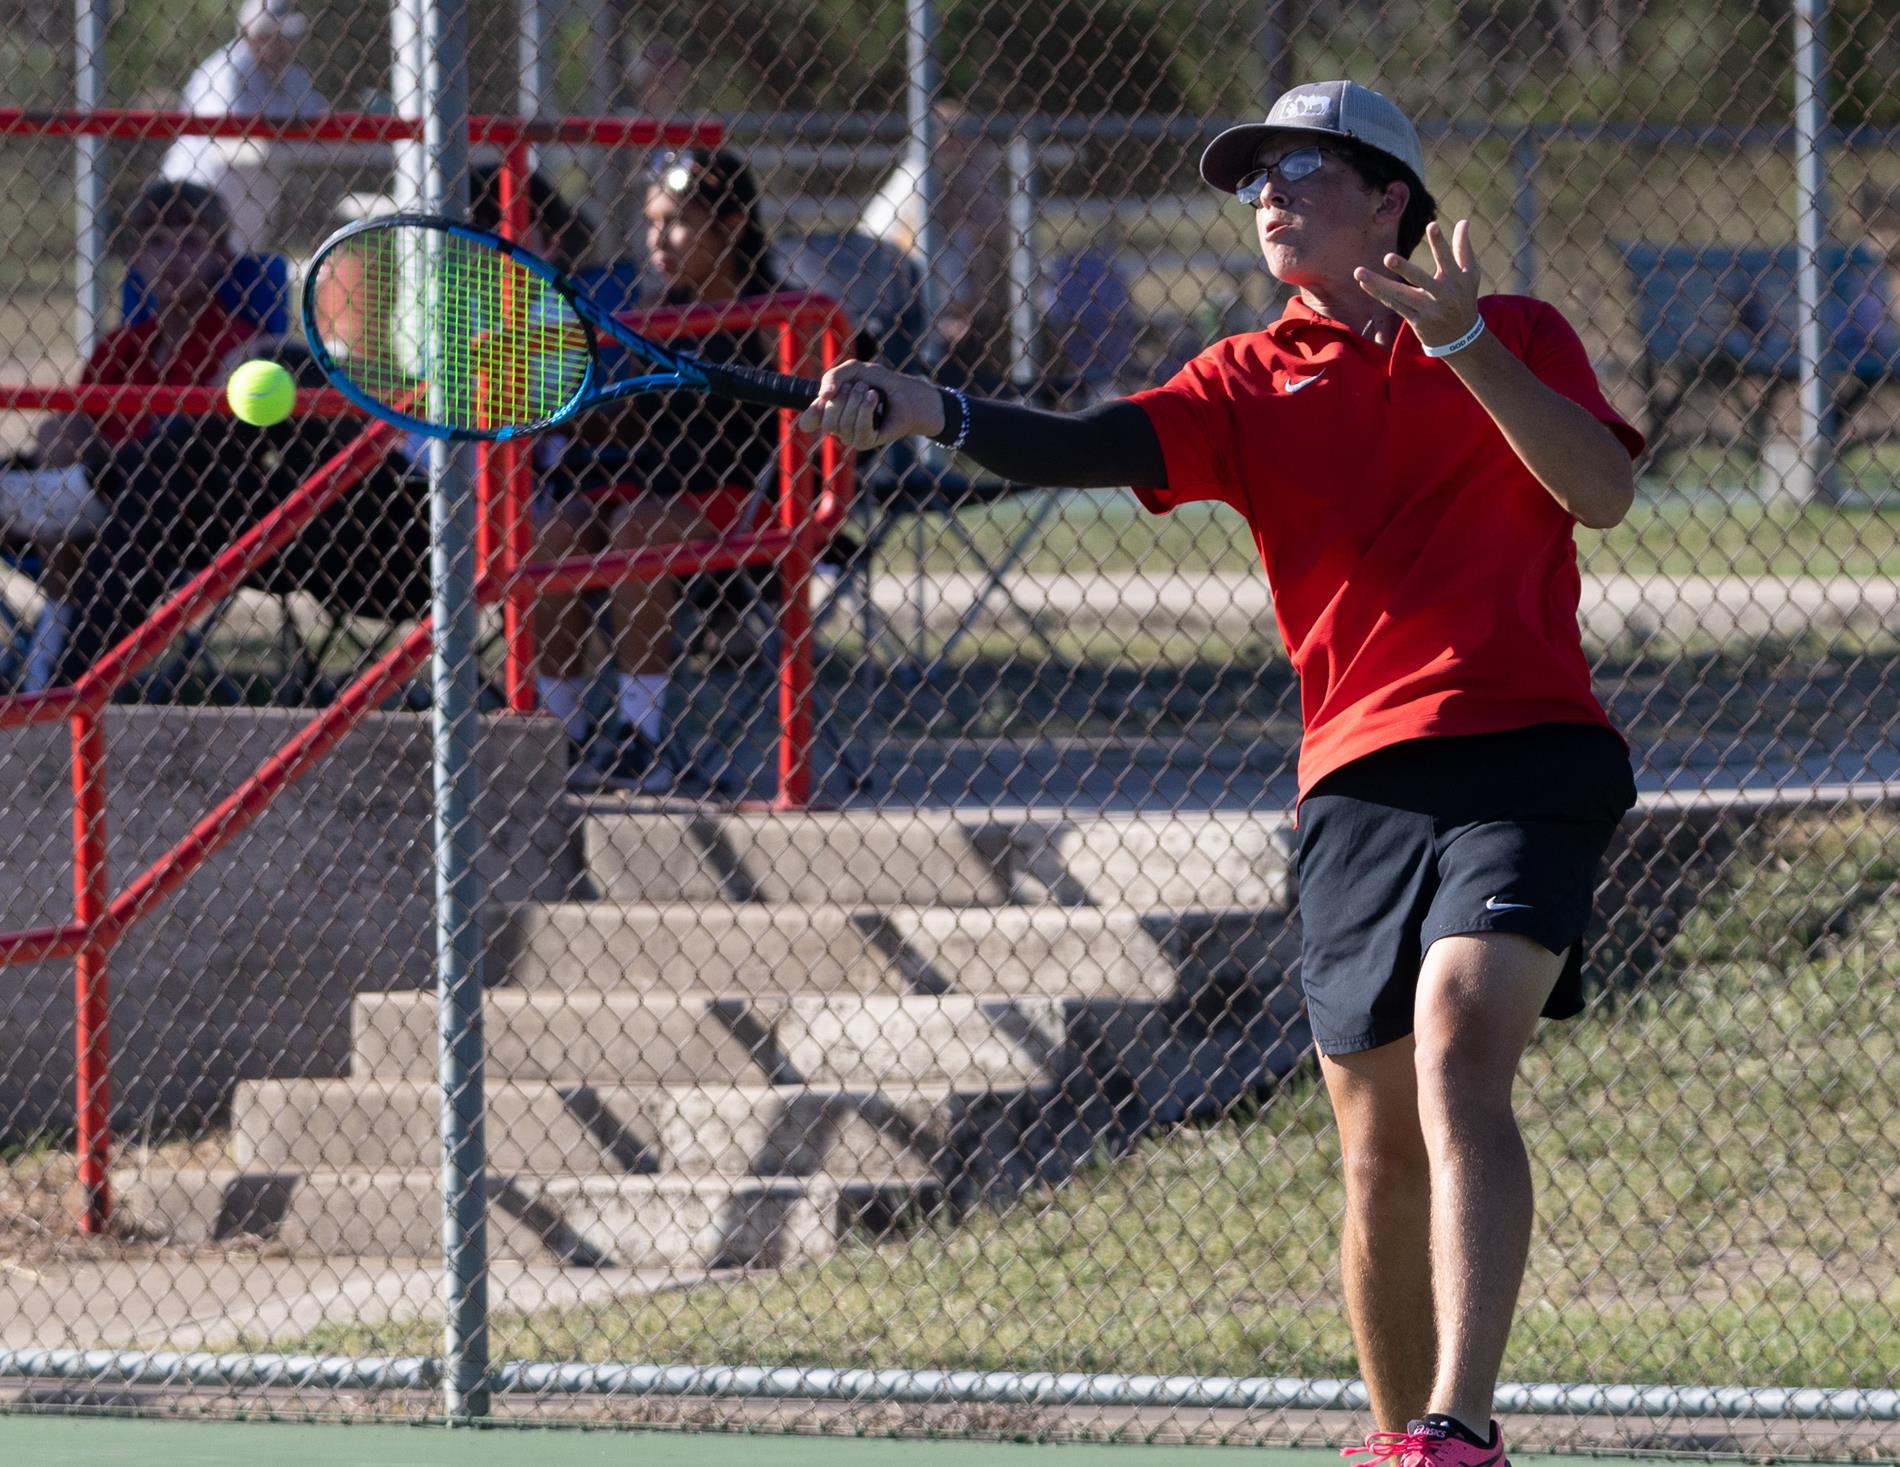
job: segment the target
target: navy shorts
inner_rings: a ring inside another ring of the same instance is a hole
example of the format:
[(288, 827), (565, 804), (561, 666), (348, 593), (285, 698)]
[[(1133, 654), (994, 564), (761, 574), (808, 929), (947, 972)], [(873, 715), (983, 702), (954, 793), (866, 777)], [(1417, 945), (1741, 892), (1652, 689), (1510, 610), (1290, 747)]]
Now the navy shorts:
[(1636, 795), (1627, 751), (1618, 735), (1597, 725), (1545, 724), (1496, 734), (1412, 740), (1369, 755), (1326, 775), (1301, 802), (1298, 895), (1303, 935), (1302, 980), (1314, 1035), (1323, 1055), (1337, 1056), (1375, 1048), (1412, 1034), (1419, 971), (1427, 948), (1442, 936), (1490, 932), (1520, 933), (1567, 960), (1543, 1011), (1545, 1018), (1572, 1018), (1584, 1007), (1583, 949), (1603, 854)]

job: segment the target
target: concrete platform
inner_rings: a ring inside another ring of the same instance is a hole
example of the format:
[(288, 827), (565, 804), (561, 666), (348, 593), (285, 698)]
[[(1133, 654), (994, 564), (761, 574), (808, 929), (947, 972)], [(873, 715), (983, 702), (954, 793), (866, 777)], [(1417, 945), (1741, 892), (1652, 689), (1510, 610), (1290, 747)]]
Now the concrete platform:
[[(937, 1086), (856, 1089), (834, 1086), (665, 1086), (563, 1085), (503, 1081), (489, 1086), (485, 1111), (489, 1165), (503, 1172), (652, 1174), (664, 1171), (761, 1176), (933, 1176), (954, 1164), (951, 1138), (990, 1094)], [(432, 1169), (439, 1166), (440, 1087), (430, 1080), (266, 1081), (243, 1088), (233, 1117), (231, 1161), (243, 1171)]]
[[(882, 1232), (921, 1219), (941, 1194), (937, 1184), (904, 1179), (773, 1179), (695, 1175), (622, 1176), (590, 1175), (552, 1176), (494, 1171), (487, 1177), (490, 1250), (496, 1258), (582, 1267), (777, 1267), (825, 1257), (852, 1231)], [(430, 1255), (439, 1251), (442, 1210), (439, 1175), (424, 1170), (279, 1172), (181, 1169), (116, 1175), (125, 1209), (176, 1244), (192, 1247), (248, 1235), (268, 1239), (286, 1254)]]

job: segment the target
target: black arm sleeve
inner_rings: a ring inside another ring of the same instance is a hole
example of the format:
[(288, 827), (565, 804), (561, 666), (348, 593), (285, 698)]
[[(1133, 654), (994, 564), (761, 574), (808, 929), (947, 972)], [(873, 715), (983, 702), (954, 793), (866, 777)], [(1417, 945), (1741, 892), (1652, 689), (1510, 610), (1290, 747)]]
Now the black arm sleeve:
[[(1035, 486), (1082, 488), (1133, 486), (1166, 489), (1166, 468), (1162, 446), (1144, 409), (1122, 399), (1074, 413), (1058, 413), (1012, 403), (969, 397), (969, 432), (960, 451), (994, 474), (1017, 483)], [(954, 395), (944, 391), (945, 421), (953, 433), (962, 412)]]

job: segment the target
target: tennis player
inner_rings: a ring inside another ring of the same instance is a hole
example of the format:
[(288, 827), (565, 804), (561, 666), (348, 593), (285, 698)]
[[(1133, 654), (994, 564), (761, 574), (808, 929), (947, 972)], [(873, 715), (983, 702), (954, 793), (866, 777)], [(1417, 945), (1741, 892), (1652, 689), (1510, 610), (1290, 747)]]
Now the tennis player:
[[(1348, 81), (1301, 85), (1279, 97), (1264, 122), (1223, 131), (1202, 155), (1200, 177), (1252, 207), (1267, 268), (1294, 292), (1277, 321), (1210, 347), (1164, 385), (1075, 415), (976, 399), (863, 362), (838, 365), (800, 422), (861, 449), (922, 433), (1016, 482), (1075, 487), (1129, 485), (1150, 512), (1216, 499), (1245, 517), (1271, 582), (1278, 624), (1302, 684), (1300, 864), (1304, 992), (1342, 1142), (1346, 1187), (1342, 1269), (1346, 1301), (1378, 1428), (1359, 1451), (1409, 1467), (1499, 1467), (1505, 1446), (1490, 1413), (1531, 1236), (1533, 1182), (1510, 1100), (1517, 1065), (1539, 1017), (1570, 1018), (1583, 1008), (1581, 952), (1602, 854), (1635, 795), (1627, 750), (1593, 695), (1576, 616), (1580, 590), (1573, 530), (1614, 526), (1631, 506), (1640, 436), (1607, 405), (1577, 334), (1555, 308), (1530, 297), (1481, 294), (1469, 222), (1441, 230), (1414, 127), (1388, 98)], [(879, 394), (890, 404), (881, 429), (871, 423)]]

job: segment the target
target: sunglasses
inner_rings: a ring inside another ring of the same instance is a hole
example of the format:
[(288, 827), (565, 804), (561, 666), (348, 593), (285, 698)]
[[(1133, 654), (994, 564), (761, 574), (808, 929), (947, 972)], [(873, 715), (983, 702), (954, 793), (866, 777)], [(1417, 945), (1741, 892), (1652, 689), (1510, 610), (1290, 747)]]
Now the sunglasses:
[(1323, 166), (1327, 155), (1317, 146), (1308, 146), (1291, 152), (1274, 164), (1257, 168), (1243, 177), (1235, 187), (1235, 196), (1250, 208), (1261, 208), (1275, 174), (1284, 183), (1292, 183), (1313, 175)]
[(675, 152), (664, 155), (649, 168), (647, 178), (650, 185), (676, 195), (686, 195), (692, 193), (703, 175), (705, 161), (691, 152)]

